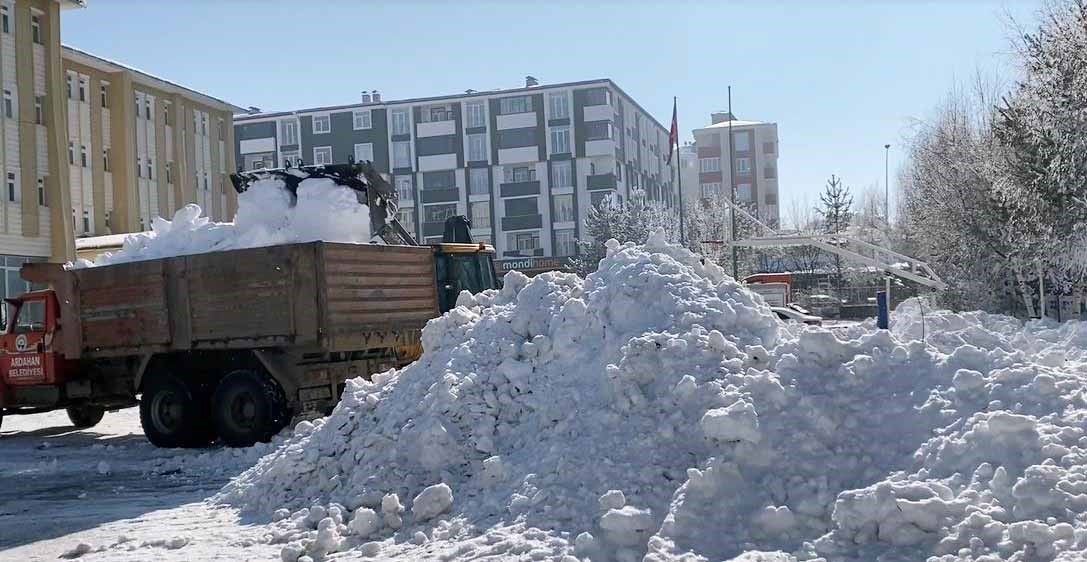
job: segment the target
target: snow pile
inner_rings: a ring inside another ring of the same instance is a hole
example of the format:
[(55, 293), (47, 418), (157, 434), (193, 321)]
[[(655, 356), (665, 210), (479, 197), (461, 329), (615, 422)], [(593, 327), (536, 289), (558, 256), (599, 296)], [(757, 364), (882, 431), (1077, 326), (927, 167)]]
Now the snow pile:
[(322, 559), (335, 552), (354, 549), (365, 556), (456, 559), (479, 557), (578, 560), (927, 560), (1039, 560), (1087, 546), (1087, 435), (1087, 384), (1070, 367), (1036, 363), (1011, 343), (1018, 339), (1052, 351), (1083, 335), (1049, 325), (1026, 328), (1007, 319), (944, 313), (925, 317), (930, 335), (935, 317), (959, 334), (930, 347), (910, 335), (915, 322), (909, 314), (897, 319), (894, 333), (863, 326), (837, 334), (823, 329), (779, 324), (763, 301), (696, 256), (653, 235), (644, 247), (611, 243), (598, 272), (583, 280), (572, 274), (507, 275), (503, 290), (459, 297), (460, 306), (426, 326), (422, 359), (402, 370), (349, 381), (341, 403), (327, 419), (300, 423), (285, 443), (223, 489), (217, 499), (272, 516), (271, 542), (283, 544), (282, 560)]
[(212, 223), (197, 204), (189, 204), (176, 211), (172, 221), (157, 217), (153, 219), (151, 232), (135, 234), (126, 237), (121, 251), (101, 254), (93, 263), (86, 260), (77, 261), (74, 267), (85, 267), (217, 251), (321, 240), (335, 242), (366, 243), (371, 239), (369, 211), (367, 205), (359, 203), (356, 192), (327, 178), (310, 178), (301, 181), (297, 190), (296, 204), (292, 206), (293, 196), (284, 187), (284, 181), (277, 179), (263, 179), (253, 182), (246, 191), (238, 195), (238, 210), (233, 223)]

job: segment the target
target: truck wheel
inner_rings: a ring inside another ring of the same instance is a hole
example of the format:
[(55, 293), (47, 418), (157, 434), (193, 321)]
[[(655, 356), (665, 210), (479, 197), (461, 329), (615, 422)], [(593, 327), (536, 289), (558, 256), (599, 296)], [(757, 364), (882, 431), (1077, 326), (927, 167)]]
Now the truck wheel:
[(67, 414), (71, 422), (76, 428), (83, 429), (94, 427), (102, 420), (105, 410), (98, 406), (85, 404), (71, 406), (67, 408)]
[(182, 379), (170, 374), (160, 373), (154, 375), (144, 383), (144, 388), (140, 403), (140, 421), (146, 437), (154, 446), (167, 448), (184, 447), (199, 447), (209, 445), (214, 438), (213, 428), (207, 418), (206, 411), (207, 400), (198, 390)]
[(289, 417), (286, 399), (282, 390), (276, 382), (264, 374), (251, 371), (241, 370), (230, 373), (218, 385), (212, 397), (212, 414), (217, 432), (225, 444), (234, 447), (246, 447), (258, 442), (266, 442), (288, 423)]

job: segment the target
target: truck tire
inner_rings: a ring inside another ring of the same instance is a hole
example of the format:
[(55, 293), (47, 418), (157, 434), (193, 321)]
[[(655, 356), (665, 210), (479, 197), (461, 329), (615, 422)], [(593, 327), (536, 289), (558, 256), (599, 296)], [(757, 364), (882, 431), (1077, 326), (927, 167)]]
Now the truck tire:
[(199, 388), (189, 384), (185, 380), (168, 373), (158, 373), (153, 375), (145, 382), (142, 396), (140, 400), (140, 421), (146, 437), (154, 446), (167, 448), (208, 446), (214, 439), (214, 432), (206, 412), (207, 402), (206, 395), (199, 392)]
[(98, 406), (87, 404), (72, 405), (66, 409), (68, 417), (74, 426), (79, 429), (86, 429), (96, 426), (103, 418), (105, 410)]
[(239, 370), (231, 373), (221, 380), (212, 396), (212, 415), (217, 433), (225, 444), (232, 447), (248, 447), (257, 442), (267, 442), (289, 422), (289, 415), (286, 398), (278, 383), (262, 373), (246, 370)]

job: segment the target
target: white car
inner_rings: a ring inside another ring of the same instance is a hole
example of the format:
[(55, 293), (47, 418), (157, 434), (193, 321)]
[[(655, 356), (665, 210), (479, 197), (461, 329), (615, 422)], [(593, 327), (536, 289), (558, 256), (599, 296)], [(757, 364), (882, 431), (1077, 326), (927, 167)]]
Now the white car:
[(811, 314), (806, 310), (794, 305), (783, 307), (771, 307), (771, 309), (777, 316), (780, 320), (790, 322), (799, 322), (810, 325), (822, 325), (822, 318)]

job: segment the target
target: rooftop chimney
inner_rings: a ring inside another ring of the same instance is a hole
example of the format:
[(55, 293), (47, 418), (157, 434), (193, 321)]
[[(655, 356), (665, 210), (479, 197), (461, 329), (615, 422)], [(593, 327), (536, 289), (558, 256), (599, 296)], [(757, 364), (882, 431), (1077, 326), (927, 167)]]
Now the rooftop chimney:
[(261, 108), (253, 106), (249, 106), (247, 109), (247, 113), (251, 115), (253, 114), (257, 114), (261, 112)]
[(380, 93), (376, 90), (372, 90), (371, 93), (372, 102), (377, 103), (381, 102), (381, 100)]
[(370, 103), (372, 98), (370, 93), (367, 91), (363, 90), (361, 93), (361, 102), (364, 103)]
[(735, 120), (734, 115), (726, 111), (719, 111), (711, 113), (711, 124), (716, 124), (733, 120)]
[(525, 77), (525, 88), (538, 86), (539, 84), (538, 80), (534, 77), (530, 75)]
[(472, 89), (469, 89), (465, 90), (466, 95), (467, 94), (472, 94), (476, 93), (476, 90)]

